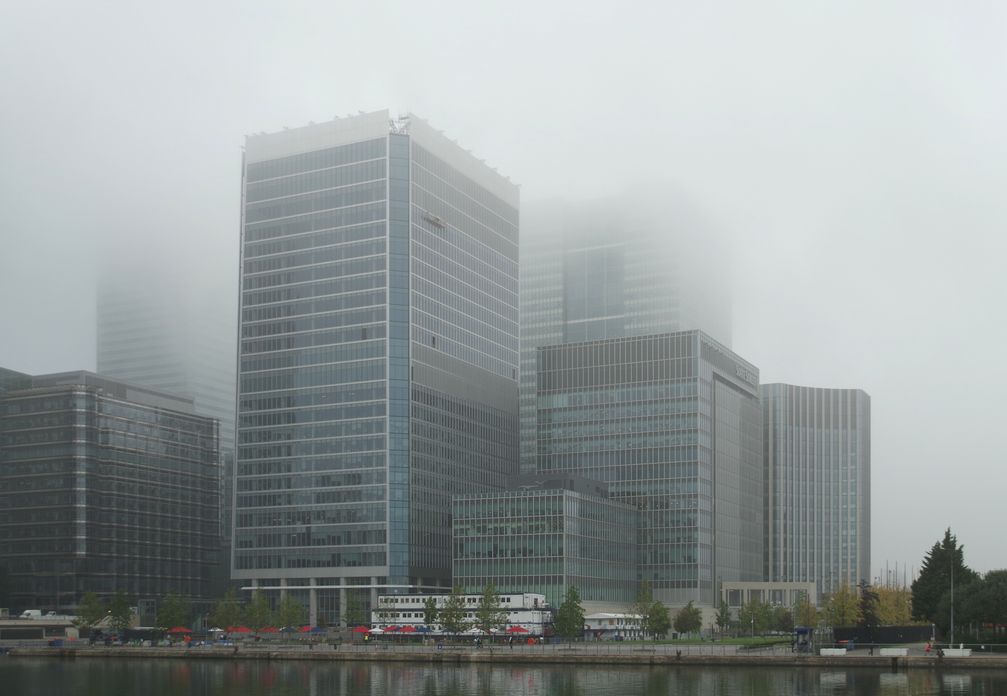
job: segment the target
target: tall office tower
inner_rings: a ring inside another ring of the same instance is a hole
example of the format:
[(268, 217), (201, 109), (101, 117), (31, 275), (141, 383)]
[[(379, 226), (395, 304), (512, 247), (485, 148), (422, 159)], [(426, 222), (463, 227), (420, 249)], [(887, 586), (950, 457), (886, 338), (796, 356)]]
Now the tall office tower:
[(248, 138), (245, 149), (240, 332), (238, 454), (233, 576), (273, 597), (285, 590), (309, 606), (311, 616), (330, 623), (382, 594), (451, 587), (451, 495), (503, 488), (517, 467), (518, 274), (518, 187), (414, 115), (393, 119), (382, 111)]
[(154, 264), (137, 259), (125, 264), (121, 259), (115, 268), (107, 268), (99, 280), (97, 296), (97, 332), (96, 361), (98, 374), (175, 395), (192, 401), (197, 414), (215, 418), (220, 422), (221, 476), (219, 484), (221, 504), (221, 529), (225, 544), (221, 565), (225, 575), (229, 562), (227, 548), (230, 539), (235, 427), (235, 307), (209, 289), (220, 279), (200, 279), (195, 268), (179, 273), (179, 266), (172, 265), (171, 272), (164, 272)]
[(536, 395), (535, 358), (537, 347), (571, 342), (636, 336), (695, 329), (702, 330), (729, 347), (731, 339), (729, 261), (710, 225), (686, 203), (665, 191), (578, 204), (544, 203), (531, 208), (524, 217), (521, 253), (521, 375), (520, 392), (522, 473), (535, 471)]
[(766, 478), (766, 532), (765, 547), (766, 579), (770, 581), (814, 581), (822, 597), (845, 585), (854, 585), (863, 580), (870, 582), (870, 484), (871, 430), (870, 397), (863, 390), (804, 387), (782, 384), (764, 384), (760, 389), (764, 413), (764, 435)]
[(758, 369), (700, 331), (685, 332), (550, 346), (538, 349), (538, 430), (539, 472), (546, 477), (569, 471), (607, 484), (610, 497), (640, 508), (639, 557), (640, 580), (650, 582), (655, 598), (675, 607), (691, 601), (710, 607), (715, 605), (720, 582), (762, 580), (763, 516), (762, 410), (758, 398)]
[(215, 419), (194, 415), (191, 401), (83, 372), (31, 376), (0, 370), (0, 566), (6, 566), (12, 607), (53, 609), (74, 607), (87, 591), (108, 598), (121, 590), (136, 601), (157, 600), (172, 592), (194, 599), (209, 599), (211, 574), (221, 546), (218, 525), (218, 425)]

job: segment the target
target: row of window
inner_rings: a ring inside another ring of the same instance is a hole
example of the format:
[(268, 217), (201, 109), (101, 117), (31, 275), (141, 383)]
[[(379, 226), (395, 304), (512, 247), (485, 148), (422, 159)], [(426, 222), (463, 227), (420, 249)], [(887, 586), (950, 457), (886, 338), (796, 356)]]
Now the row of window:
[(245, 244), (319, 231), (385, 220), (386, 214), (386, 203), (382, 201), (308, 214), (282, 220), (251, 223), (246, 223), (243, 238)]
[(248, 183), (343, 165), (363, 161), (386, 157), (386, 138), (378, 138), (304, 153), (247, 164), (245, 171), (245, 179)]
[(312, 171), (279, 179), (246, 183), (245, 194), (245, 201), (249, 203), (314, 191), (329, 189), (352, 184), (386, 178), (385, 159), (376, 159), (367, 161), (350, 163), (326, 169)]
[(384, 451), (387, 445), (385, 436), (359, 436), (354, 438), (335, 439), (300, 442), (284, 444), (256, 445), (243, 446), (239, 447), (239, 460), (270, 459), (288, 457), (304, 457), (316, 455), (332, 455), (355, 452)]

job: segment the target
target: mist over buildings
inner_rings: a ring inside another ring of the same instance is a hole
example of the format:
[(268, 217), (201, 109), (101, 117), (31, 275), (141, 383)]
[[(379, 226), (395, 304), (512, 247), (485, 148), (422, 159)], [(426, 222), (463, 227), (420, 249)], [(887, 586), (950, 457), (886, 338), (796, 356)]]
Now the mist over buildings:
[(916, 563), (949, 525), (965, 545), (966, 561), (980, 571), (1004, 565), (992, 518), (1005, 483), (999, 434), (1007, 366), (998, 354), (1007, 337), (1002, 311), (1005, 204), (1007, 98), (998, 87), (1004, 66), (1007, 9), (934, 3), (687, 3), (633, 7), (576, 3), (473, 5), (358, 4), (176, 3), (169, 6), (70, 2), (6, 7), (0, 14), (0, 74), (5, 106), (0, 115), (0, 366), (32, 373), (94, 369), (99, 280), (145, 277), (150, 285), (191, 296), (202, 326), (233, 337), (236, 324), (242, 136), (389, 106), (419, 114), (522, 186), (522, 236), (551, 204), (610, 221), (668, 219), (712, 236), (717, 271), (729, 270), (732, 349), (760, 368), (762, 381), (863, 389), (871, 395), (873, 420), (873, 563)]

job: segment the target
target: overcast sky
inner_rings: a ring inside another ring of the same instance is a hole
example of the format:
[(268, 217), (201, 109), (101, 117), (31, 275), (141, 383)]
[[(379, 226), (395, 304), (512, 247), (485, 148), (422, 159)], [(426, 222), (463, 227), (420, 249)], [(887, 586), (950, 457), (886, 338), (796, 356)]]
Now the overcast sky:
[(34, 373), (94, 367), (94, 274), (128, 261), (198, 279), (233, 317), (237, 264), (242, 136), (379, 108), (415, 112), (522, 185), (522, 200), (603, 196), (649, 181), (668, 182), (692, 198), (729, 237), (735, 264), (734, 350), (761, 367), (763, 381), (866, 389), (873, 404), (873, 560), (876, 574), (895, 562), (915, 565), (949, 525), (965, 545), (966, 561), (980, 571), (1007, 566), (1001, 524), (1007, 469), (1003, 439), (1007, 377), (1005, 313), (1007, 92), (1004, 88), (1007, 7), (998, 3), (895, 2), (409, 2), (91, 2), (6, 2), (0, 17), (0, 366)]

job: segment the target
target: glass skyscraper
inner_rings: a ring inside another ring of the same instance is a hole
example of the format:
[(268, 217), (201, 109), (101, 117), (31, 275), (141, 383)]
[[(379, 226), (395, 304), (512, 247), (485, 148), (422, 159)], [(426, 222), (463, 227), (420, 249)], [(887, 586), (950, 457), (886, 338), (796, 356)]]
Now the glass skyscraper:
[(451, 495), (503, 488), (518, 462), (518, 187), (414, 115), (394, 119), (382, 111), (247, 138), (243, 174), (238, 430), (233, 576), (276, 597), (288, 591), (309, 605), (312, 619), (332, 623), (350, 606), (373, 605), (377, 594), (450, 588), (451, 576)]
[(761, 581), (763, 549), (763, 503), (762, 420), (756, 368), (701, 331), (685, 332), (547, 346), (538, 349), (538, 469), (542, 477), (570, 472), (608, 484), (610, 497), (640, 509), (639, 579), (651, 584), (655, 598), (675, 607), (690, 602), (714, 607), (720, 581)]
[(731, 339), (729, 264), (709, 226), (684, 203), (656, 195), (632, 196), (575, 204), (553, 202), (536, 204), (524, 217), (521, 253), (521, 381), (520, 389), (522, 472), (535, 472), (536, 400), (536, 350), (539, 346), (699, 329), (729, 347)]
[(209, 599), (211, 574), (219, 560), (218, 421), (193, 414), (191, 401), (83, 372), (31, 376), (0, 370), (0, 566), (6, 566), (13, 607), (53, 609), (74, 607), (87, 591), (108, 598), (121, 589), (132, 600), (163, 598), (169, 592), (195, 599)]
[(822, 597), (844, 586), (870, 580), (870, 494), (871, 418), (869, 395), (862, 390), (804, 387), (785, 384), (765, 384), (760, 387), (764, 411), (764, 425), (766, 505), (765, 574), (768, 581), (815, 582)]

